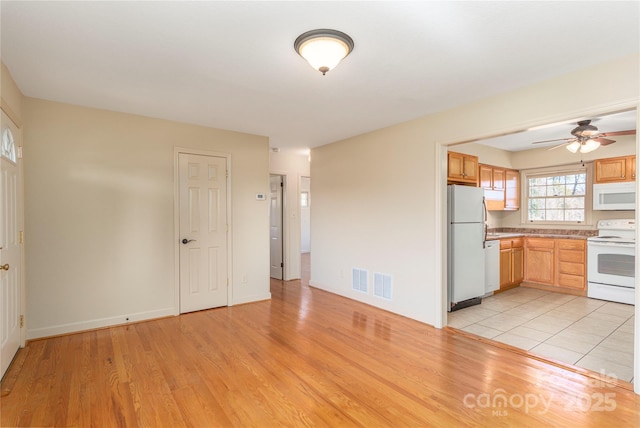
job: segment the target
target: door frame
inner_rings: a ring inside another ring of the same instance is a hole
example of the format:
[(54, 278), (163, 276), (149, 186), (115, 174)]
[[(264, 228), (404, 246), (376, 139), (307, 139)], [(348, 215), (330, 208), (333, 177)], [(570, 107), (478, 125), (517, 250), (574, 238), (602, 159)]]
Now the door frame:
[(233, 250), (232, 229), (233, 231), (232, 205), (231, 184), (232, 180), (231, 161), (231, 154), (207, 150), (181, 147), (174, 147), (174, 257), (174, 315), (180, 315), (180, 210), (179, 177), (179, 154), (188, 154), (224, 158), (227, 172), (227, 187), (226, 210), (228, 228), (226, 232), (227, 244), (227, 271), (228, 283), (227, 306), (233, 306)]
[(19, 347), (24, 348), (26, 344), (28, 319), (27, 316), (26, 297), (25, 262), (26, 258), (25, 251), (25, 241), (24, 237), (25, 229), (25, 211), (24, 164), (22, 151), (24, 147), (24, 140), (23, 125), (20, 119), (12, 110), (4, 99), (0, 97), (0, 108), (18, 130), (20, 145), (16, 144), (18, 176), (19, 181), (18, 192), (19, 203), (18, 204), (19, 214), (17, 220), (19, 225), (19, 229), (22, 234), (21, 240), (20, 251), (19, 294), (20, 315), (24, 317), (24, 323), (20, 328), (20, 342)]
[(288, 257), (290, 253), (289, 236), (290, 236), (289, 229), (290, 222), (289, 224), (288, 200), (287, 196), (288, 190), (288, 182), (289, 172), (278, 170), (273, 170), (269, 169), (269, 179), (272, 175), (281, 176), (282, 178), (282, 226), (281, 224), (282, 232), (282, 256), (284, 265), (283, 272), (283, 281), (287, 281), (291, 279), (291, 264)]

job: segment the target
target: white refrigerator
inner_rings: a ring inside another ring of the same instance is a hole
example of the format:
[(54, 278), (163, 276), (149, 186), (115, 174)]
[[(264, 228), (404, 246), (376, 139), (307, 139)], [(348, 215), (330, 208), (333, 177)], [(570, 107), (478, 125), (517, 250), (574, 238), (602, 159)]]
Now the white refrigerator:
[(486, 211), (483, 189), (469, 186), (448, 185), (448, 194), (448, 311), (480, 303), (480, 299), (485, 293), (485, 255), (484, 251)]

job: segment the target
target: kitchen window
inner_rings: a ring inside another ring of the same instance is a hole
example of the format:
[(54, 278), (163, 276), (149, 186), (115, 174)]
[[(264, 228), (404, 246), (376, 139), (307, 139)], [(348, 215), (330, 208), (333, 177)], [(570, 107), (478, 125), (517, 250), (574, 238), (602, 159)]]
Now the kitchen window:
[(587, 195), (588, 183), (588, 176), (586, 168), (571, 170), (537, 172), (533, 171), (525, 172), (523, 182), (526, 199), (526, 223), (576, 223), (583, 224), (587, 222), (587, 216), (591, 212), (586, 208), (591, 197)]

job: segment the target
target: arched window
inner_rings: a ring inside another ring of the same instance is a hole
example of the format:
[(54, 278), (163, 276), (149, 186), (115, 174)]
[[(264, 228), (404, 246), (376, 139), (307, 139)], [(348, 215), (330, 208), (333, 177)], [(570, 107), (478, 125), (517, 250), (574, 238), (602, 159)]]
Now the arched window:
[(15, 163), (16, 161), (16, 151), (13, 136), (9, 128), (5, 128), (2, 134), (2, 143), (0, 149), (0, 155), (6, 158)]

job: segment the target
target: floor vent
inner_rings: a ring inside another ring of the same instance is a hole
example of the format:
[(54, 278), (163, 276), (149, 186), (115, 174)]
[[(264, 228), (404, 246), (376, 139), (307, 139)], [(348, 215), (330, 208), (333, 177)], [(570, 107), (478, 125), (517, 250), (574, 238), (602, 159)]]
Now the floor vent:
[(368, 271), (363, 269), (352, 268), (352, 286), (353, 290), (359, 291), (361, 292), (368, 293)]
[(374, 273), (374, 295), (386, 299), (391, 300), (392, 296), (392, 276), (380, 273)]

